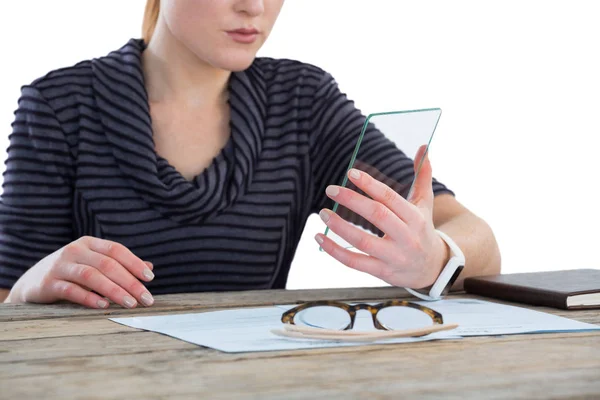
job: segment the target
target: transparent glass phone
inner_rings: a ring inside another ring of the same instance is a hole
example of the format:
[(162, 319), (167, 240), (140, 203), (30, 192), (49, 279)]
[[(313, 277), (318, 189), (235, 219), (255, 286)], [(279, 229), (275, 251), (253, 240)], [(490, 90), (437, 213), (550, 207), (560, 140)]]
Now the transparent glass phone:
[[(418, 150), (421, 146), (426, 145), (427, 151), (441, 115), (441, 109), (437, 108), (405, 111), (377, 113), (370, 114), (367, 118), (358, 139), (341, 186), (350, 188), (362, 194), (366, 195), (348, 180), (347, 171), (353, 168), (363, 171), (389, 186), (405, 198), (409, 197), (413, 187), (414, 181), (418, 175), (423, 159), (418, 160), (416, 171), (413, 166)], [(390, 150), (396, 152), (398, 148), (410, 159), (405, 161), (411, 165), (400, 163), (392, 168), (392, 174), (388, 168), (387, 174), (393, 176), (387, 176), (381, 172), (372, 164), (376, 164), (378, 159), (388, 156), (387, 152), (381, 152), (376, 145), (365, 140), (365, 133), (375, 128), (377, 129), (396, 147)], [(383, 233), (362, 217), (347, 208), (340, 205), (336, 202), (332, 210), (345, 220), (373, 235), (383, 236)], [(351, 248), (351, 245), (327, 227), (324, 234), (342, 247)], [(410, 174), (403, 173), (411, 170)]]

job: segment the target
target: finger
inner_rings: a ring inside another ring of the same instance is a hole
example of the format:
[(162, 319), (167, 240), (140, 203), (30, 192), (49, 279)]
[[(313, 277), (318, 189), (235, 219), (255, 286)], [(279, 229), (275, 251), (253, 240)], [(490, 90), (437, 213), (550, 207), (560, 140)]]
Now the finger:
[[(80, 264), (87, 265), (95, 268), (110, 280), (126, 291), (132, 297), (146, 306), (150, 306), (154, 303), (154, 299), (145, 286), (128, 270), (116, 260), (103, 254), (89, 250), (81, 253), (75, 261)], [(125, 300), (116, 302), (123, 305)], [(129, 305), (125, 305), (130, 308)]]
[(88, 237), (87, 240), (88, 247), (95, 252), (102, 254), (115, 260), (128, 270), (132, 275), (143, 281), (151, 281), (154, 277), (154, 275), (146, 263), (136, 256), (126, 247), (118, 243), (107, 240), (92, 237)]
[(378, 259), (391, 264), (397, 257), (398, 247), (391, 242), (362, 230), (346, 221), (336, 214), (329, 210), (323, 209), (319, 214), (321, 218), (332, 231), (354, 247)]
[(64, 266), (58, 273), (58, 277), (64, 280), (86, 287), (120, 305), (127, 308), (133, 308), (137, 306), (137, 300), (133, 297), (124, 289), (106, 276), (97, 269), (89, 265), (73, 263)]
[(96, 294), (86, 290), (74, 283), (62, 280), (55, 280), (51, 286), (51, 290), (57, 298), (65, 300), (85, 306), (90, 308), (103, 309), (107, 308), (109, 305), (108, 301)]
[(388, 208), (381, 203), (368, 198), (350, 189), (332, 185), (327, 187), (326, 194), (335, 201), (361, 216), (374, 225), (388, 236), (397, 241), (402, 241), (410, 234), (409, 230), (405, 222)]
[(432, 168), (427, 152), (427, 146), (423, 145), (419, 149), (415, 157), (414, 166), (417, 175), (413, 187), (412, 191), (409, 197), (409, 201), (418, 207), (427, 209), (431, 212), (433, 208)]
[(153, 265), (152, 263), (148, 261), (144, 261), (144, 262), (151, 271), (153, 271), (154, 266)]
[(394, 190), (384, 183), (374, 178), (366, 172), (355, 169), (351, 169), (347, 174), (352, 183), (367, 194), (375, 201), (384, 205), (410, 226), (422, 218), (421, 214), (415, 205), (412, 204)]
[(389, 276), (389, 267), (381, 261), (373, 257), (348, 250), (340, 246), (333, 241), (322, 234), (316, 234), (315, 239), (324, 251), (343, 264), (353, 269), (364, 272), (383, 280), (386, 281)]

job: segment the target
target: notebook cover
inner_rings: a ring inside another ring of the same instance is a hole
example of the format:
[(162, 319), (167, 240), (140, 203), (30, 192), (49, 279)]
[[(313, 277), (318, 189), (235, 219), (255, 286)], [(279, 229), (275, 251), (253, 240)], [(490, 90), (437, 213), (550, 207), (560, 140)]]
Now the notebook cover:
[(464, 290), (469, 293), (478, 295), (534, 305), (552, 307), (564, 309), (579, 309), (600, 308), (600, 306), (580, 306), (567, 308), (567, 297), (573, 295), (595, 293), (600, 293), (600, 269), (576, 269), (572, 270), (551, 271), (530, 273), (520, 273), (466, 278), (464, 282)]

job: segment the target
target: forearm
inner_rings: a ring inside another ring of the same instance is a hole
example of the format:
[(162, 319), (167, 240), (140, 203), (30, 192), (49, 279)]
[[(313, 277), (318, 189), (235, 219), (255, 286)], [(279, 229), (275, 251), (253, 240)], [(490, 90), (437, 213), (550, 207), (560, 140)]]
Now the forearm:
[(454, 240), (464, 253), (466, 261), (465, 267), (457, 280), (453, 286), (453, 290), (462, 290), (464, 279), (470, 276), (477, 276), (499, 274), (501, 269), (501, 259), (499, 249), (493, 233), (488, 224), (480, 218), (467, 210), (464, 211), (440, 223), (436, 228), (446, 233)]

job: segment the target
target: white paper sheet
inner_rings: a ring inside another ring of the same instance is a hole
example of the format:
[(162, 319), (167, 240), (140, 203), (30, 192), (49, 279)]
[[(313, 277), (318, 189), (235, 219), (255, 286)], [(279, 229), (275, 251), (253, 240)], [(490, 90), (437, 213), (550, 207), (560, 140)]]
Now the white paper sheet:
[(519, 307), (503, 305), (496, 303), (472, 299), (452, 299), (430, 303), (424, 302), (420, 303), (441, 313), (445, 323), (458, 323), (459, 327), (451, 332), (463, 337), (531, 333), (543, 333), (577, 331), (600, 330), (600, 326), (581, 322), (546, 313)]
[[(389, 343), (407, 343), (443, 339), (458, 339), (463, 336), (497, 335), (523, 333), (578, 331), (587, 330), (600, 330), (600, 326), (588, 324), (548, 314), (517, 307), (507, 306), (484, 301), (467, 299), (454, 299), (435, 302), (418, 302), (442, 313), (445, 323), (458, 323), (460, 327), (451, 331), (440, 332), (419, 338), (401, 338), (369, 343), (351, 343), (320, 340), (284, 338), (271, 333), (271, 329), (280, 329), (282, 325), (280, 321), (282, 313), (294, 305), (272, 307), (248, 308), (198, 313), (126, 318), (111, 318), (112, 321), (131, 327), (160, 333), (192, 343), (227, 352), (249, 352), (350, 346)], [(358, 311), (355, 328), (362, 330), (374, 330), (369, 312)]]

